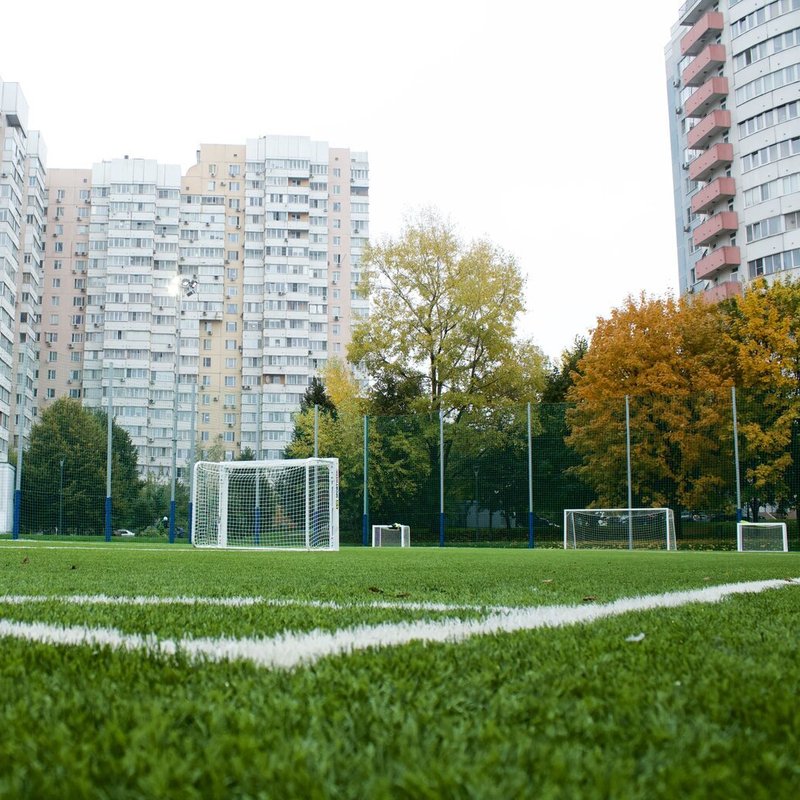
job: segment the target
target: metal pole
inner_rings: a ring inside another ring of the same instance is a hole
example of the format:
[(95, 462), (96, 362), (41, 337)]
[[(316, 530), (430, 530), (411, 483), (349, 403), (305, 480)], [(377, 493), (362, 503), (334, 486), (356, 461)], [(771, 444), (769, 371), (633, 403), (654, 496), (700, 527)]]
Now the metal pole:
[(630, 418), (629, 396), (625, 395), (626, 432), (627, 473), (627, 492), (629, 549), (633, 550), (633, 526), (632, 503), (632, 480), (631, 457)]
[(531, 405), (529, 401), (527, 404), (527, 438), (528, 460), (528, 496), (529, 512), (528, 516), (529, 526), (529, 548), (534, 548), (534, 523), (533, 500), (533, 478), (532, 455), (532, 436)]
[(196, 379), (192, 385), (191, 402), (190, 433), (189, 474), (189, 488), (188, 519), (187, 526), (189, 543), (191, 544), (192, 540), (193, 520), (193, 501), (194, 479), (194, 466), (196, 454), (196, 413), (197, 391), (197, 382)]
[(736, 391), (735, 387), (731, 387), (734, 447), (735, 474), (736, 488), (736, 515), (737, 523), (741, 521), (743, 517), (742, 510), (741, 495), (740, 472), (739, 456), (738, 433), (737, 410)]
[(111, 541), (112, 525), (112, 457), (113, 417), (113, 364), (109, 362), (108, 369), (107, 408), (107, 427), (106, 480), (105, 517), (105, 541)]
[(12, 539), (19, 539), (21, 519), (21, 489), (25, 428), (26, 404), (27, 372), (28, 350), (27, 341), (23, 343), (22, 366), (22, 384), (20, 388), (20, 423), (18, 435), (17, 458), (13, 512)]
[(319, 457), (319, 408), (318, 404), (314, 404), (314, 457), (317, 458)]
[(178, 432), (178, 409), (180, 357), (180, 303), (181, 291), (179, 286), (175, 298), (175, 368), (174, 381), (173, 404), (172, 446), (171, 461), (170, 486), (169, 529), (169, 543), (174, 543), (175, 539), (176, 509), (176, 503), (175, 499), (176, 493), (177, 452)]
[(59, 491), (59, 512), (58, 535), (63, 535), (63, 479), (65, 458), (62, 456), (60, 459), (60, 468)]
[(439, 527), (439, 546), (443, 547), (445, 543), (445, 515), (444, 492), (444, 446), (443, 423), (443, 412), (441, 408), (439, 410), (439, 441), (440, 459), (439, 472), (440, 494)]
[(369, 442), (369, 430), (368, 415), (365, 415), (363, 421), (363, 505), (362, 528), (362, 545), (365, 547), (369, 546), (369, 505), (368, 482), (368, 464)]

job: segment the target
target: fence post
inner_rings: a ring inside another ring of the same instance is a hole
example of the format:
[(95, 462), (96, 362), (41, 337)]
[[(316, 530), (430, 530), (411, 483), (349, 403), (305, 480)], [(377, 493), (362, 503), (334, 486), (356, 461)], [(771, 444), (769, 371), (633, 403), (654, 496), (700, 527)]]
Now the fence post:
[(534, 548), (534, 522), (533, 499), (533, 482), (532, 459), (532, 435), (531, 412), (531, 403), (527, 402), (527, 439), (528, 461), (528, 502), (529, 508), (528, 517), (529, 539), (528, 548)]
[(631, 510), (633, 506), (632, 501), (632, 480), (631, 457), (630, 417), (629, 396), (625, 395), (625, 402), (626, 432), (627, 475), (627, 493), (628, 517), (628, 527), (629, 549), (633, 550), (633, 516)]
[(735, 476), (736, 486), (736, 515), (737, 523), (742, 521), (743, 516), (742, 512), (740, 474), (738, 435), (737, 406), (735, 386), (731, 387), (732, 403), (732, 417), (733, 425), (734, 447)]
[(368, 415), (364, 415), (363, 422), (363, 505), (362, 528), (362, 546), (366, 547), (369, 546), (369, 507), (368, 484), (368, 462), (369, 432)]
[(314, 458), (319, 458), (319, 408), (318, 404), (314, 404)]
[(25, 431), (26, 399), (28, 349), (27, 341), (23, 350), (22, 367), (22, 385), (20, 393), (21, 401), (21, 410), (18, 416), (21, 422), (18, 435), (17, 462), (15, 476), (15, 488), (13, 509), (12, 538), (15, 540), (19, 539), (21, 519), (21, 484), (23, 464), (24, 439)]
[(190, 442), (189, 465), (189, 489), (188, 512), (187, 529), (188, 543), (192, 544), (193, 518), (193, 500), (194, 478), (194, 466), (196, 455), (196, 413), (197, 391), (197, 382), (196, 379), (192, 386), (190, 424)]
[(443, 547), (445, 543), (445, 515), (444, 492), (444, 447), (443, 424), (443, 412), (441, 408), (439, 410), (439, 450), (440, 459), (439, 472), (440, 494), (439, 527), (439, 546)]
[(113, 364), (109, 362), (108, 369), (107, 406), (107, 440), (106, 487), (105, 510), (104, 518), (105, 522), (105, 541), (111, 542), (112, 516), (112, 465), (113, 449), (112, 445), (113, 439), (113, 392), (112, 388), (113, 380)]

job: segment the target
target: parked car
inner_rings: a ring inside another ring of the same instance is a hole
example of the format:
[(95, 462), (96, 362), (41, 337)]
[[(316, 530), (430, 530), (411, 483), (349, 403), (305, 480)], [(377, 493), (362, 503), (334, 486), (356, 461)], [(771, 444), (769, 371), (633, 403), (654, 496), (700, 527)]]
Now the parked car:
[(131, 537), (136, 536), (134, 532), (128, 529), (118, 529), (113, 531), (113, 535), (116, 536), (127, 537)]

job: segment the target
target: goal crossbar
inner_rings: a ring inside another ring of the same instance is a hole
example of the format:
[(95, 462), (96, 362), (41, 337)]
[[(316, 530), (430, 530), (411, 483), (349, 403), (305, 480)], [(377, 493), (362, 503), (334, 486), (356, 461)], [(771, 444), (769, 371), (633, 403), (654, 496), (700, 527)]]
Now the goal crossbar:
[(251, 549), (316, 549), (339, 550), (339, 481), (338, 458), (310, 458), (303, 459), (227, 462), (199, 462), (194, 465), (192, 503), (192, 543), (197, 547)]
[(596, 548), (635, 549), (660, 549), (677, 550), (674, 511), (668, 508), (604, 508), (600, 509), (564, 509), (564, 549)]

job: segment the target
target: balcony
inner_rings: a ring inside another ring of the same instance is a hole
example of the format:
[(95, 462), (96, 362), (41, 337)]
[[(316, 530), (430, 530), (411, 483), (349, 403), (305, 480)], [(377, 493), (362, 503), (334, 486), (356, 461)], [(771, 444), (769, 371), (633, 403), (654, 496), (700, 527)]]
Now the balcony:
[(689, 176), (691, 180), (698, 181), (705, 181), (717, 169), (721, 167), (730, 165), (733, 160), (733, 146), (729, 143), (719, 143), (710, 148), (689, 164)]
[(702, 293), (703, 300), (708, 302), (715, 303), (738, 296), (742, 295), (742, 284), (737, 280), (731, 280), (714, 286)]
[(734, 197), (736, 193), (735, 180), (730, 177), (720, 177), (710, 183), (692, 197), (691, 204), (691, 211), (697, 214), (705, 213), (719, 202)]
[(687, 136), (687, 144), (690, 149), (704, 149), (712, 138), (721, 133), (730, 129), (731, 125), (731, 115), (729, 111), (722, 109), (716, 109), (707, 116), (690, 130)]
[(687, 117), (703, 117), (710, 111), (712, 107), (728, 96), (729, 92), (729, 84), (727, 78), (716, 76), (708, 80), (689, 97), (685, 104), (684, 112)]
[(682, 81), (684, 86), (700, 86), (710, 77), (717, 72), (726, 60), (726, 51), (724, 46), (720, 44), (710, 44), (686, 67), (682, 74)]
[(703, 49), (704, 45), (717, 36), (724, 29), (723, 17), (721, 13), (712, 11), (705, 14), (695, 23), (689, 32), (685, 34), (680, 43), (680, 51), (683, 56), (695, 56)]
[(680, 25), (686, 26), (693, 25), (702, 17), (704, 13), (712, 9), (717, 0), (687, 0), (682, 6), (679, 12), (678, 19)]
[(740, 250), (738, 246), (724, 246), (717, 249), (695, 263), (695, 278), (698, 280), (710, 278), (717, 274), (720, 270), (740, 265), (741, 261)]
[(738, 230), (738, 216), (736, 212), (730, 211), (725, 211), (714, 215), (694, 230), (693, 237), (694, 244), (697, 246), (703, 246), (716, 239), (719, 235), (727, 233), (733, 233)]

